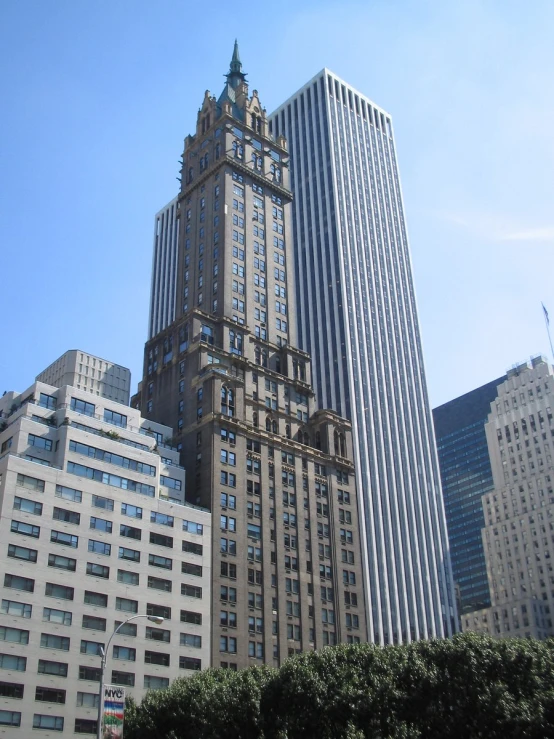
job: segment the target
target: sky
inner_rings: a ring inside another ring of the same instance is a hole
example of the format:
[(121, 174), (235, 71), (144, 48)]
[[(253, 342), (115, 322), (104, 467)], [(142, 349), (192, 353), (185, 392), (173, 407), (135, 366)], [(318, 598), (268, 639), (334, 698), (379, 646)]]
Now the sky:
[(554, 333), (554, 7), (552, 0), (523, 3), (510, 0), (345, 0), (281, 0), (278, 4), (215, 0), (209, 6), (180, 0), (49, 0), (4, 0), (0, 5), (0, 168), (0, 266), (3, 313), (0, 358), (0, 390), (25, 390), (40, 371), (69, 348), (79, 348), (131, 368), (134, 388), (141, 378), (143, 349), (147, 328), (154, 216), (177, 192), (178, 163), (186, 134), (193, 132), (205, 89), (220, 95), (236, 36), (251, 90), (256, 88), (269, 113), (326, 66), (392, 115), (408, 226), (430, 398), (434, 407), (504, 374), (508, 367), (542, 353), (552, 359), (541, 303), (549, 310)]

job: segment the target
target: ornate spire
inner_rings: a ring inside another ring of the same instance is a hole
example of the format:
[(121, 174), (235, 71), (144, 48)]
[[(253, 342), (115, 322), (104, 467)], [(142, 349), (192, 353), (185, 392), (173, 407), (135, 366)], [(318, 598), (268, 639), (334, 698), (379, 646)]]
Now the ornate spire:
[(228, 74), (226, 75), (228, 83), (234, 88), (236, 88), (240, 82), (244, 82), (246, 75), (242, 71), (242, 64), (240, 58), (237, 38), (235, 40), (233, 53)]

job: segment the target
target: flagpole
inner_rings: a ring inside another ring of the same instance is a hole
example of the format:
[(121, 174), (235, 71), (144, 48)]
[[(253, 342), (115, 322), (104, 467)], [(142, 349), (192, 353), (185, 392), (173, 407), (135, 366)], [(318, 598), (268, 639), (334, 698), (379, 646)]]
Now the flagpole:
[(554, 350), (552, 342), (552, 339), (550, 331), (550, 326), (549, 315), (547, 310), (543, 303), (541, 303), (543, 310), (546, 327), (550, 345), (551, 351), (551, 356), (554, 362)]

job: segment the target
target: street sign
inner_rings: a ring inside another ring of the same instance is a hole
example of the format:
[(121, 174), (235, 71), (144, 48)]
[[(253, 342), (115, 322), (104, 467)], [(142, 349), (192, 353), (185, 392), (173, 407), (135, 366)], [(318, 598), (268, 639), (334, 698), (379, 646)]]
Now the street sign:
[(124, 708), (125, 706), (125, 689), (119, 686), (113, 685), (104, 685), (103, 704), (102, 739), (123, 739)]

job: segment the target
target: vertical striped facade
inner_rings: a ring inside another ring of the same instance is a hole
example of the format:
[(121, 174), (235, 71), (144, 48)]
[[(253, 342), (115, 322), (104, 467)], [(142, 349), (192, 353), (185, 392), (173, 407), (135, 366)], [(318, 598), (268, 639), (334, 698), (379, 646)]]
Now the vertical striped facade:
[(179, 219), (178, 198), (175, 198), (156, 214), (154, 240), (148, 333), (149, 339), (171, 324), (175, 318), (175, 295), (177, 280), (178, 235)]
[(299, 345), (311, 355), (313, 381), (319, 407), (329, 407), (352, 420), (361, 527), (364, 541), (369, 640), (379, 643), (392, 643), (452, 634), (457, 623), (447, 534), (430, 406), (427, 393), (403, 204), (390, 116), (325, 68), (270, 116), (273, 135), (287, 137), (291, 158), (298, 336)]

